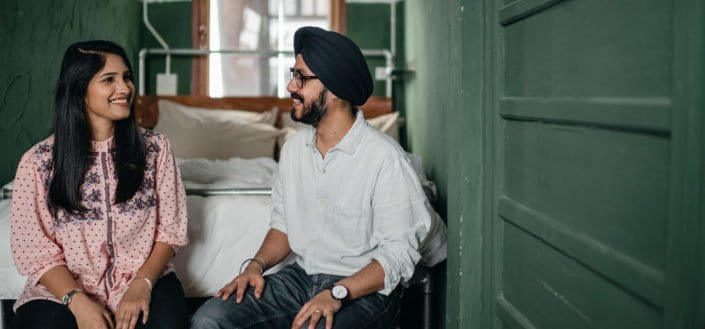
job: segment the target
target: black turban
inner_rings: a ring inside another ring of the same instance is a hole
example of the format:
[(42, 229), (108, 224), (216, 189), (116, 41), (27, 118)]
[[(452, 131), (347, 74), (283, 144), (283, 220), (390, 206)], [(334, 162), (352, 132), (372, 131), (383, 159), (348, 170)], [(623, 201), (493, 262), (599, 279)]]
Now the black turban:
[(357, 106), (364, 104), (373, 91), (373, 82), (366, 62), (358, 46), (347, 37), (338, 33), (324, 30), (320, 28), (308, 26), (300, 28), (294, 34), (294, 51), (296, 55), (301, 54), (305, 63), (324, 85), (329, 90), (339, 97)]

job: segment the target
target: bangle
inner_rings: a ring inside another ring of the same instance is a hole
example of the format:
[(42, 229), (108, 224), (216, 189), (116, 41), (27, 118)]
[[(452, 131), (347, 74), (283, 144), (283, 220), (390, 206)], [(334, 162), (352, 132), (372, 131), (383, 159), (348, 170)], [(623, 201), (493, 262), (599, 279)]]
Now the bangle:
[(74, 288), (68, 292), (61, 298), (61, 302), (64, 306), (68, 307), (72, 300), (73, 296), (77, 293), (81, 293), (85, 292), (81, 289), (79, 288)]
[[(135, 278), (135, 280), (138, 279), (142, 279), (146, 281), (148, 285), (150, 293), (151, 293), (153, 285), (151, 281), (151, 280), (146, 277), (138, 277), (140, 278)], [(134, 283), (134, 280), (133, 281)]]
[(262, 273), (263, 272), (267, 269), (267, 265), (265, 261), (260, 257), (257, 257), (257, 256), (253, 258), (254, 261), (261, 265), (262, 269)]
[(266, 262), (259, 257), (252, 257), (254, 258), (249, 258), (243, 261), (243, 262), (240, 267), (239, 274), (243, 274), (243, 269), (245, 265), (252, 262), (253, 261), (259, 264), (261, 268), (260, 270), (260, 274), (263, 274), (267, 267)]

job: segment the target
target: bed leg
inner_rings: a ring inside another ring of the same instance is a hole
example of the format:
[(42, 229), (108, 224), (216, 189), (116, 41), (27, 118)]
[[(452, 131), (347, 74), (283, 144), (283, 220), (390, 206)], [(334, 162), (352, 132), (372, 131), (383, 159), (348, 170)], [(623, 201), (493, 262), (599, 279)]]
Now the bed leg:
[(427, 271), (424, 276), (421, 282), (422, 286), (423, 296), (423, 329), (432, 329), (432, 300), (433, 286), (431, 274), (431, 271)]

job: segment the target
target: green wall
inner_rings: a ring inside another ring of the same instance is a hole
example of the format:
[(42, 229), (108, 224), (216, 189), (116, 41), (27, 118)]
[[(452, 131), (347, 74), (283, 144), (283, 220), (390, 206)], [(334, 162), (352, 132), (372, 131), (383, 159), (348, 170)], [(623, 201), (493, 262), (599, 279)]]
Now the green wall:
[[(475, 167), (470, 158), (481, 148), (475, 147), (474, 131), (466, 129), (466, 122), (472, 119), (471, 110), (466, 108), (463, 114), (457, 115), (460, 84), (459, 47), (451, 46), (454, 41), (454, 32), (457, 28), (457, 21), (450, 13), (451, 1), (406, 1), (398, 14), (407, 23), (404, 28), (402, 47), (398, 52), (401, 57), (399, 65), (403, 75), (403, 90), (395, 89), (395, 100), (406, 117), (406, 144), (408, 150), (422, 156), (426, 173), (438, 186), (439, 196), (436, 207), (441, 215), (447, 219), (449, 238), (447, 270), (443, 268), (437, 270), (436, 289), (435, 314), (467, 314), (464, 309), (468, 305), (459, 305), (455, 302), (444, 303), (458, 300), (458, 280), (453, 280), (453, 276), (472, 274), (460, 270), (453, 251), (460, 248), (458, 238), (462, 233), (457, 226), (458, 210), (463, 209), (449, 204), (449, 189), (459, 184), (469, 184), (470, 173)], [(434, 321), (434, 328), (443, 328), (448, 320), (439, 315)], [(469, 247), (464, 253), (473, 253)], [(459, 145), (468, 145), (463, 150)], [(450, 173), (463, 173), (454, 176)]]
[[(191, 32), (192, 30), (191, 1), (175, 1), (173, 2), (160, 2), (149, 4), (148, 13), (151, 24), (170, 48), (192, 48)], [(192, 56), (178, 55), (173, 55), (171, 59), (171, 73), (177, 74), (177, 94), (191, 94), (191, 67)], [(156, 94), (156, 74), (166, 72), (165, 55), (148, 55), (146, 62), (146, 80), (145, 94)], [(139, 26), (143, 42), (140, 48), (159, 49), (163, 48), (146, 28), (142, 22), (142, 14), (140, 9)]]
[[(346, 32), (349, 37), (356, 42), (361, 49), (390, 49), (390, 5), (382, 3), (348, 3), (346, 6)], [(373, 95), (385, 96), (385, 81), (374, 79), (375, 67), (383, 67), (386, 65), (384, 57), (374, 56), (368, 56), (366, 57), (374, 82), (374, 90)]]
[(35, 0), (5, 0), (0, 15), (0, 57), (0, 151), (0, 185), (12, 180), (20, 157), (31, 146), (49, 135), (53, 124), (53, 94), (60, 67), (60, 62), (66, 47), (73, 42), (91, 39), (108, 39), (120, 43), (132, 57), (132, 63), (136, 70), (140, 33), (141, 3), (134, 0), (93, 1), (77, 0), (47, 1)]

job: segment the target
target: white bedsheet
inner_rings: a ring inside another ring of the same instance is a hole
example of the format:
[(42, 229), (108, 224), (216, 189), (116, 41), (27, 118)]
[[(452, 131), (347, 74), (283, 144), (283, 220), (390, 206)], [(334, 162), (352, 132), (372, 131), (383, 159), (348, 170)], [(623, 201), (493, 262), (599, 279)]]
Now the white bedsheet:
[(274, 172), (277, 168), (277, 164), (272, 158), (260, 158), (250, 159), (232, 158), (224, 160), (198, 159), (177, 159), (178, 165), (180, 169), (182, 179), (186, 188), (256, 188), (271, 187)]
[[(187, 296), (192, 297), (210, 296), (237, 275), (242, 262), (248, 258), (253, 257), (268, 230), (272, 206), (271, 199), (269, 195), (230, 195), (205, 197), (197, 196), (188, 196), (187, 205), (189, 213), (189, 245), (178, 252), (174, 260), (174, 264)], [(255, 188), (270, 187), (277, 164), (273, 159), (267, 158), (245, 159), (234, 158), (226, 160), (179, 159), (178, 163), (186, 189), (233, 188)]]
[(0, 201), (0, 299), (16, 299), (23, 289), (26, 279), (18, 273), (12, 259), (10, 248), (10, 225), (11, 203), (11, 199), (4, 199)]
[(210, 296), (237, 275), (241, 264), (245, 259), (253, 257), (269, 228), (269, 220), (272, 207), (270, 196), (245, 195), (243, 196), (212, 196), (208, 197), (188, 196), (189, 222), (189, 245), (178, 252), (174, 260), (178, 275), (182, 282), (185, 292), (188, 297)]

